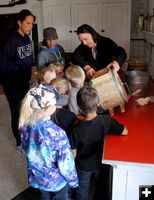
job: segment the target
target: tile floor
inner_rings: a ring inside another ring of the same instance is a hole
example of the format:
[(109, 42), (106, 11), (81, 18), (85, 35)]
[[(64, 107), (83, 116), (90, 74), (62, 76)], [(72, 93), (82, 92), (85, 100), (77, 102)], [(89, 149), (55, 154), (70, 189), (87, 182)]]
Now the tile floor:
[(25, 157), (21, 154), (16, 151), (15, 142), (12, 131), (11, 132), (10, 119), (10, 112), (6, 98), (4, 95), (0, 95), (0, 200), (10, 200), (15, 196), (24, 190), (28, 187), (27, 176), (27, 163)]

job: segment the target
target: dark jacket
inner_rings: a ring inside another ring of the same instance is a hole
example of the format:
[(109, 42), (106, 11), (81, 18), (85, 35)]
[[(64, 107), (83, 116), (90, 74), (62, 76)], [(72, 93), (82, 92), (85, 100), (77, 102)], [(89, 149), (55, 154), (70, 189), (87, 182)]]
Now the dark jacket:
[(31, 77), (32, 57), (32, 49), (30, 39), (28, 35), (23, 36), (16, 31), (15, 31), (11, 33), (10, 33), (7, 38), (3, 45), (0, 48), (0, 83), (5, 86), (10, 86), (12, 87), (21, 85), (21, 86), (29, 81)]
[(75, 50), (73, 54), (73, 63), (83, 68), (84, 66), (89, 65), (95, 69), (95, 71), (97, 71), (103, 68), (107, 67), (108, 64), (115, 60), (116, 61), (118, 62), (120, 66), (123, 64), (126, 59), (127, 56), (125, 50), (121, 47), (119, 46), (113, 41), (109, 38), (108, 38), (101, 36), (100, 36), (97, 42), (97, 46), (96, 48), (97, 50), (96, 61), (93, 57), (91, 48), (88, 47), (82, 44), (79, 45)]

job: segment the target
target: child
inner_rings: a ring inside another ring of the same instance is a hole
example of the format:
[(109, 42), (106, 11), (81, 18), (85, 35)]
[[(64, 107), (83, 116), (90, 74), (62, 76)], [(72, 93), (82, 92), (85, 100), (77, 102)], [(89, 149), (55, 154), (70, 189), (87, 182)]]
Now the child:
[(38, 74), (37, 79), (38, 77), (38, 82), (44, 84), (49, 84), (51, 81), (52, 80), (56, 78), (56, 73), (54, 69), (44, 66), (43, 68), (42, 66), (42, 68), (38, 70)]
[(64, 95), (69, 96), (71, 91), (71, 85), (69, 81), (65, 78), (56, 77), (55, 79), (50, 82), (50, 85), (54, 86), (57, 90), (59, 94), (60, 94)]
[[(76, 115), (74, 113), (67, 109), (63, 108), (57, 108), (55, 113), (51, 116), (51, 119), (67, 133), (67, 135), (69, 135), (69, 131), (70, 129), (73, 125), (76, 120)], [(64, 95), (69, 96), (71, 90), (71, 86), (70, 82), (66, 79), (64, 78), (60, 78), (58, 77), (51, 81), (50, 85), (54, 86), (57, 89), (58, 93)]]
[(53, 87), (48, 85), (44, 85), (40, 84), (40, 85), (30, 90), (25, 97), (22, 103), (19, 121), (19, 126), (22, 144), (23, 149), (24, 149), (27, 156), (28, 164), (28, 169), (29, 183), (32, 187), (40, 189), (41, 195), (40, 200), (50, 200), (50, 196), (52, 193), (52, 200), (68, 200), (68, 185), (73, 188), (78, 186), (78, 182), (73, 156), (71, 151), (69, 142), (65, 132), (52, 121), (50, 120), (50, 116), (55, 110), (54, 105), (65, 105), (60, 102), (65, 102), (65, 96), (59, 95)]
[[(125, 126), (119, 123), (114, 119), (106, 115), (97, 115), (96, 110), (97, 112), (97, 107), (99, 103), (99, 98), (96, 89), (89, 87), (84, 87), (78, 92), (77, 97), (77, 103), (81, 111), (85, 118), (85, 119), (75, 126), (72, 130), (70, 136), (70, 143), (73, 150), (72, 151), (75, 158), (76, 166), (77, 171), (79, 180), (79, 186), (76, 190), (76, 200), (89, 200), (88, 192), (91, 175), (94, 174), (95, 180), (95, 195), (97, 195), (97, 184), (101, 175), (100, 171), (104, 145), (104, 139), (107, 134), (112, 134), (127, 135), (128, 132)], [(94, 200), (102, 199), (104, 198), (94, 196)]]
[(77, 115), (79, 114), (79, 111), (77, 105), (76, 97), (77, 93), (80, 89), (81, 88), (83, 87), (85, 78), (85, 74), (82, 68), (76, 65), (72, 65), (68, 67), (65, 71), (65, 76), (70, 82), (72, 87), (71, 92), (69, 97), (69, 101), (68, 106), (69, 110), (73, 112)]
[(64, 74), (63, 69), (64, 71), (64, 67), (61, 63), (55, 62), (53, 63), (51, 63), (47, 66), (50, 68), (55, 70), (56, 72), (56, 76), (62, 78), (64, 77)]

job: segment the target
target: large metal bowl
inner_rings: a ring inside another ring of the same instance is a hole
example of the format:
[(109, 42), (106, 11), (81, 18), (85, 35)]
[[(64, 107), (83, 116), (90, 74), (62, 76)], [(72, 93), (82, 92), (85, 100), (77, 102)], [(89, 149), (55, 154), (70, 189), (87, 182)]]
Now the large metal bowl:
[(127, 82), (129, 88), (131, 92), (132, 93), (139, 89), (141, 89), (141, 92), (135, 95), (138, 96), (143, 96), (145, 94), (147, 87), (149, 78), (149, 74), (146, 72), (141, 71), (137, 71), (133, 70), (135, 71), (126, 71), (125, 74), (125, 78)]

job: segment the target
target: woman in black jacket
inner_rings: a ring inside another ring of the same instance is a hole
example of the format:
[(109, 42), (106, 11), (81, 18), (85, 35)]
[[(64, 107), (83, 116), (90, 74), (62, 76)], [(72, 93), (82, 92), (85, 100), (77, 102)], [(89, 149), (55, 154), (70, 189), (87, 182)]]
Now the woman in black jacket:
[(80, 26), (79, 26), (77, 30), (77, 34), (79, 39), (82, 43), (76, 48), (73, 54), (73, 63), (78, 65), (84, 69), (87, 77), (89, 78), (97, 71), (103, 68), (113, 66), (116, 71), (118, 71), (120, 67), (124, 62), (125, 61), (127, 56), (125, 50), (121, 47), (119, 46), (113, 41), (109, 38), (104, 37), (99, 35), (90, 25), (84, 24)]

